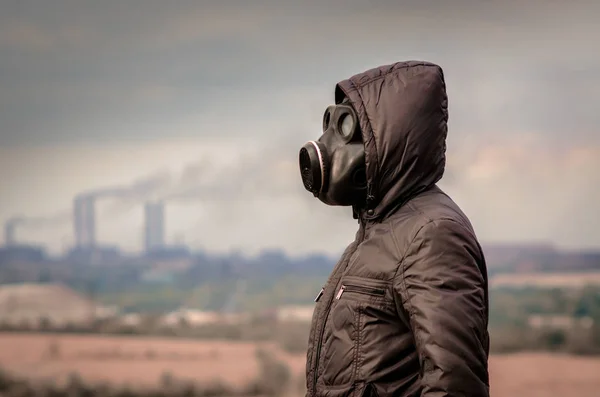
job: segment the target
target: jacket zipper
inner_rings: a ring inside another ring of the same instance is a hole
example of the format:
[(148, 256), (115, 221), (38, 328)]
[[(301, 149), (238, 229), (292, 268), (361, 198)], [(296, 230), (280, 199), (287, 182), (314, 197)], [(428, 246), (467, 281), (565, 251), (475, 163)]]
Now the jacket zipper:
[(315, 303), (319, 301), (322, 296), (324, 292), (324, 288), (321, 288), (321, 289), (316, 297), (315, 297), (314, 301)]
[[(319, 336), (317, 341), (315, 357), (315, 363), (313, 369), (312, 390), (312, 394), (315, 396), (318, 377), (319, 363), (321, 350), (322, 340), (324, 336), (326, 322), (330, 312), (332, 304), (336, 296), (333, 293), (328, 302), (323, 319), (323, 322), (319, 331)], [(366, 222), (361, 218), (360, 220), (362, 231), (359, 239), (355, 248), (352, 252), (348, 254), (348, 262), (346, 265), (347, 267), (351, 257), (356, 251), (356, 249), (360, 243), (364, 240), (366, 232)]]
[(342, 296), (344, 292), (353, 292), (371, 295), (376, 296), (385, 296), (385, 290), (381, 288), (368, 287), (359, 285), (346, 284), (342, 284), (342, 285), (337, 294), (335, 299), (339, 300)]

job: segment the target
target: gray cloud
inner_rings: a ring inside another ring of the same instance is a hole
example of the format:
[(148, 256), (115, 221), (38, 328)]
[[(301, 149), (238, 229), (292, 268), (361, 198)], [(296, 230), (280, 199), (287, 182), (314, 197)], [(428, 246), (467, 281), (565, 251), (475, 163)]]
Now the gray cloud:
[[(348, 209), (325, 207), (303, 191), (297, 169), (297, 149), (305, 140), (318, 137), (323, 108), (332, 101), (335, 82), (371, 67), (400, 60), (421, 58), (443, 65), (450, 98), (449, 167), (443, 183), (473, 217), (485, 239), (536, 237), (571, 243), (600, 244), (594, 224), (587, 214), (598, 207), (597, 163), (585, 156), (586, 166), (574, 166), (570, 158), (600, 147), (600, 136), (596, 133), (600, 120), (595, 100), (600, 89), (600, 56), (597, 51), (599, 3), (532, 0), (527, 2), (507, 1), (317, 1), (291, 2), (261, 0), (250, 3), (235, 1), (73, 1), (4, 1), (0, 15), (0, 146), (95, 144), (141, 143), (181, 138), (225, 142), (231, 153), (244, 153), (229, 163), (207, 156), (180, 169), (151, 173), (132, 183), (86, 192), (116, 198), (112, 211), (129, 211), (146, 199), (167, 199), (173, 207), (185, 208), (171, 215), (178, 228), (215, 247), (235, 240), (247, 248), (268, 243), (298, 250), (309, 247), (338, 250), (348, 239), (355, 224)], [(201, 226), (207, 223), (229, 225), (218, 230)]]
[(125, 200), (138, 200), (149, 199), (158, 194), (162, 190), (167, 189), (172, 182), (171, 180), (172, 176), (167, 170), (161, 170), (148, 176), (139, 178), (135, 180), (130, 184), (103, 187), (81, 192), (78, 196), (92, 197), (97, 199), (104, 198), (113, 198)]
[[(174, 5), (154, 0), (137, 3), (103, 2), (102, 8), (91, 2), (58, 1), (53, 3), (33, 1), (7, 3), (0, 18), (0, 53), (0, 144), (131, 139), (155, 139), (173, 133), (206, 137), (213, 133), (208, 130), (169, 132), (170, 122), (227, 108), (231, 118), (254, 120), (269, 117), (285, 122), (288, 114), (269, 114), (269, 109), (282, 99), (277, 90), (291, 91), (308, 85), (332, 89), (335, 82), (365, 68), (406, 58), (428, 58), (445, 66), (451, 98), (452, 118), (456, 131), (487, 136), (502, 128), (505, 134), (532, 129), (559, 141), (562, 130), (569, 128), (571, 137), (587, 141), (599, 120), (593, 105), (594, 87), (600, 86), (600, 59), (592, 49), (600, 29), (592, 22), (600, 6), (578, 2), (534, 1), (525, 3), (460, 1), (456, 2), (379, 1), (367, 4), (358, 1), (294, 2), (257, 1), (244, 6), (237, 2), (178, 2)], [(256, 104), (251, 115), (242, 109), (251, 102)], [(256, 91), (264, 92), (257, 103)], [(235, 135), (235, 130), (220, 133)]]
[(7, 221), (12, 223), (20, 226), (36, 227), (43, 226), (41, 227), (49, 226), (53, 226), (67, 222), (70, 218), (71, 214), (71, 210), (65, 210), (52, 214), (44, 216), (31, 216), (19, 215), (12, 218)]
[(298, 148), (302, 140), (282, 141), (276, 139), (250, 150), (242, 151), (233, 162), (218, 161), (219, 155), (206, 156), (193, 163), (189, 163), (179, 170), (161, 171), (138, 179), (130, 184), (86, 191), (80, 194), (99, 198), (106, 197), (113, 199), (113, 204), (106, 214), (111, 214), (128, 211), (146, 201), (159, 200), (169, 204), (215, 203), (231, 206), (247, 200), (283, 200), (297, 197), (304, 194), (297, 167)]

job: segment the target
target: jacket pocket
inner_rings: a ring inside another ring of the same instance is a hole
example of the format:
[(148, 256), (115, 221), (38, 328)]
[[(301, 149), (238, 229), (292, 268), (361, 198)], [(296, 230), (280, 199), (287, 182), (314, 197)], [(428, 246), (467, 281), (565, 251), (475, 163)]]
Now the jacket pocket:
[(373, 296), (381, 297), (385, 296), (386, 290), (380, 287), (373, 287), (350, 283), (347, 282), (342, 284), (336, 295), (337, 300), (341, 299), (345, 293), (354, 293)]
[(355, 382), (351, 384), (342, 387), (336, 386), (322, 386), (318, 388), (315, 394), (318, 397), (380, 397), (375, 387), (372, 383), (362, 382)]
[(369, 331), (372, 327), (371, 323), (376, 320), (386, 307), (390, 305), (391, 299), (388, 282), (381, 280), (355, 276), (343, 277), (333, 298), (325, 329), (321, 353), (320, 374), (324, 386), (348, 387), (352, 385), (360, 386), (365, 378), (360, 370), (363, 357), (361, 345), (365, 336), (369, 336)]
[(353, 300), (343, 299), (334, 301), (329, 314), (321, 351), (321, 359), (320, 366), (323, 384), (326, 386), (345, 387), (351, 387), (355, 382), (355, 373), (357, 362), (357, 350), (359, 343), (361, 323), (361, 317), (360, 302)]

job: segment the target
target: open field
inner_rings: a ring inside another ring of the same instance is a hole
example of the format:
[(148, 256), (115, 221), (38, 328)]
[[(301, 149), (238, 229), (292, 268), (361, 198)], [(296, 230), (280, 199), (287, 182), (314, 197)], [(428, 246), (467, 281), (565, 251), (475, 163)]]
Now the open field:
[(554, 355), (547, 353), (522, 353), (518, 354), (493, 356), (490, 359), (490, 369), (492, 397), (526, 396), (531, 397), (596, 397), (600, 388), (600, 358), (588, 358), (563, 355)]
[[(208, 383), (217, 379), (241, 387), (256, 376), (259, 369), (255, 356), (256, 344), (172, 339), (167, 338), (54, 335), (2, 333), (0, 337), (0, 366), (17, 374), (38, 378), (66, 379), (69, 373), (78, 372), (84, 379), (95, 382), (106, 381), (117, 383), (152, 385), (159, 383), (164, 373), (171, 373), (174, 377), (195, 380), (200, 383)], [(503, 397), (525, 395), (533, 397), (568, 396), (588, 397), (597, 396), (600, 385), (600, 359), (546, 354), (528, 354), (521, 354), (493, 356), (490, 361), (490, 371), (492, 378), (492, 397)], [(265, 349), (270, 349), (288, 364), (297, 379), (301, 379), (304, 368), (304, 355), (292, 356), (283, 353), (270, 344), (264, 344)]]
[(576, 273), (512, 273), (495, 275), (490, 280), (490, 287), (494, 288), (507, 287), (520, 287), (555, 288), (581, 288), (587, 285), (596, 286), (600, 286), (600, 272), (580, 272)]
[[(52, 378), (59, 381), (66, 380), (69, 374), (76, 371), (85, 379), (90, 381), (153, 386), (160, 382), (163, 375), (168, 373), (179, 379), (194, 380), (202, 384), (218, 381), (241, 387), (257, 377), (259, 368), (254, 354), (258, 345), (250, 343), (239, 343), (228, 341), (210, 341), (210, 342), (163, 338), (83, 335), (52, 335), (5, 333), (0, 335), (0, 366), (14, 374), (39, 378)], [(302, 364), (302, 357), (293, 357), (277, 351), (278, 355), (286, 360), (292, 368), (298, 369)], [(266, 348), (276, 350), (272, 344), (261, 344)]]

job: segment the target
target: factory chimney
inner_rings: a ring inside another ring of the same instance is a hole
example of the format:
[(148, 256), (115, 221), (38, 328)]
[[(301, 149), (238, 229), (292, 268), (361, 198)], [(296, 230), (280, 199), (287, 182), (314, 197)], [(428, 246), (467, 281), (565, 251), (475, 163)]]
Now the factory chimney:
[(146, 255), (164, 248), (165, 243), (164, 204), (165, 203), (159, 201), (157, 202), (146, 202), (144, 207), (145, 219), (145, 249)]
[(93, 248), (95, 245), (95, 204), (93, 196), (77, 196), (74, 200), (74, 231), (77, 248)]
[(16, 243), (16, 228), (18, 223), (18, 219), (9, 219), (5, 224), (5, 246), (7, 247), (11, 247), (15, 245)]

